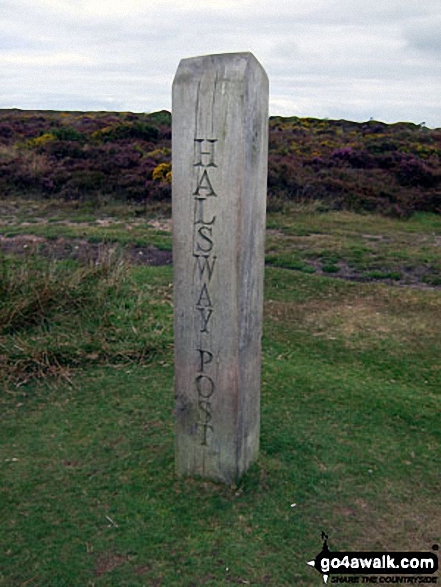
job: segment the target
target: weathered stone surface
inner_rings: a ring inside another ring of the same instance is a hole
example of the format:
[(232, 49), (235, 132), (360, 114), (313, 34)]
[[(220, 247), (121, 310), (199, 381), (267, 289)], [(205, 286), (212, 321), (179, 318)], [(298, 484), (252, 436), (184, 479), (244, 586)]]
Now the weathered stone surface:
[(181, 60), (173, 85), (172, 124), (173, 170), (173, 231), (175, 359), (176, 471), (182, 475), (197, 475), (230, 483), (236, 481), (259, 453), (261, 343), (268, 138), (268, 77), (252, 53), (238, 53), (205, 56)]

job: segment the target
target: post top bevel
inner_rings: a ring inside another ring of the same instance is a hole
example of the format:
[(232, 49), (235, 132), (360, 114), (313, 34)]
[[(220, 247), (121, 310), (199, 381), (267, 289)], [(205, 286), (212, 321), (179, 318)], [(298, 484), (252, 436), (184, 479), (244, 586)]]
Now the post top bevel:
[(174, 80), (174, 84), (178, 82), (181, 78), (185, 79), (192, 75), (198, 77), (209, 68), (214, 68), (225, 69), (235, 65), (239, 74), (243, 74), (249, 67), (253, 67), (261, 71), (264, 77), (268, 79), (267, 73), (257, 58), (250, 52), (232, 52), (228, 53), (210, 54), (184, 58), (179, 63)]

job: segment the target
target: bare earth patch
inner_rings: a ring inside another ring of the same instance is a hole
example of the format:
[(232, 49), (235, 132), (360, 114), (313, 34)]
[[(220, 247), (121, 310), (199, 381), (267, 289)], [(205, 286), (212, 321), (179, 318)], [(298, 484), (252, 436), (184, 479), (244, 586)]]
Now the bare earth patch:
[(424, 279), (432, 274), (430, 267), (423, 266), (411, 267), (398, 267), (396, 268), (400, 275), (400, 279), (368, 277), (361, 272), (356, 270), (347, 263), (343, 261), (339, 261), (335, 264), (339, 269), (338, 273), (331, 273), (325, 272), (322, 268), (322, 262), (315, 259), (313, 260), (308, 260), (307, 264), (314, 267), (316, 275), (336, 278), (359, 282), (372, 283), (374, 282), (401, 287), (414, 287), (424, 289), (441, 289), (441, 285), (435, 285), (425, 282)]
[(98, 577), (106, 573), (111, 571), (117, 567), (128, 561), (127, 556), (120, 555), (116, 554), (104, 553), (98, 557), (96, 562), (94, 574)]
[(172, 228), (172, 221), (171, 219), (167, 219), (159, 220), (155, 219), (149, 221), (148, 224), (154, 228), (158, 230), (167, 231), (167, 232), (171, 232)]
[[(7, 253), (22, 254), (36, 253), (54, 259), (74, 259), (83, 262), (98, 262), (102, 259), (107, 258), (118, 250), (118, 245), (99, 243), (92, 243), (83, 239), (71, 239), (60, 237), (54, 240), (32, 235), (19, 235), (7, 238), (0, 234), (0, 251)], [(120, 249), (125, 260), (132, 264), (143, 265), (166, 265), (172, 263), (172, 252), (161, 250), (153, 246), (142, 247), (142, 246), (129, 245)]]
[[(30, 234), (12, 236), (11, 238), (0, 235), (0, 251), (5, 253), (22, 254), (39, 254), (52, 259), (74, 259), (85, 263), (90, 262), (95, 263), (107, 258), (119, 250), (126, 261), (136, 265), (151, 265), (158, 266), (172, 263), (172, 252), (161, 250), (152, 245), (147, 246), (129, 245), (120, 248), (117, 244), (101, 243), (92, 243), (84, 239), (59, 237), (55, 239), (48, 239), (44, 237)], [(426, 278), (431, 276), (432, 271), (429, 266), (418, 266), (414, 267), (404, 266), (395, 268), (400, 275), (400, 279), (370, 277), (341, 260), (337, 262), (338, 272), (329, 273), (323, 270), (323, 264), (321, 260), (315, 259), (305, 259), (307, 266), (313, 267), (316, 275), (360, 282), (376, 282), (401, 287), (411, 287), (423, 289), (441, 289), (441, 285), (426, 283)], [(171, 221), (155, 221), (148, 222), (151, 226), (159, 230), (171, 231)]]

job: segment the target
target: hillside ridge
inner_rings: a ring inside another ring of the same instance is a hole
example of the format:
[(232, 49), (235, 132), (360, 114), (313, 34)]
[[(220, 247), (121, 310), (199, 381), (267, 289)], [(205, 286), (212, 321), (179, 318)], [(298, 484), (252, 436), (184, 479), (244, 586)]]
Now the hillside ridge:
[[(270, 134), (269, 146), (268, 205), (270, 209), (281, 209), (286, 201), (320, 200), (324, 209), (348, 209), (360, 212), (370, 211), (406, 218), (416, 211), (441, 213), (441, 129), (432, 129), (409, 122), (386, 123), (378, 121), (355, 122), (344, 120), (272, 116), (269, 120)], [(168, 200), (171, 196), (171, 112), (164, 110), (152, 113), (47, 111), (40, 110), (0, 109), (0, 187), (2, 195), (7, 198), (22, 195), (29, 197), (95, 201), (104, 198), (139, 202)]]

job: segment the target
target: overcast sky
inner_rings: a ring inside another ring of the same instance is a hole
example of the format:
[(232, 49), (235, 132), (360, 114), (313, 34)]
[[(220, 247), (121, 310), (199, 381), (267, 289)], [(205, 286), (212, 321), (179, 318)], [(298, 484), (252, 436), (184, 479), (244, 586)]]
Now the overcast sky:
[(441, 128), (441, 0), (56, 0), (0, 0), (0, 108), (75, 110), (105, 110), (147, 112), (171, 108), (171, 86), (180, 58), (212, 53), (252, 51), (266, 69), (270, 80), (270, 114), (275, 115), (355, 120), (411, 121)]

